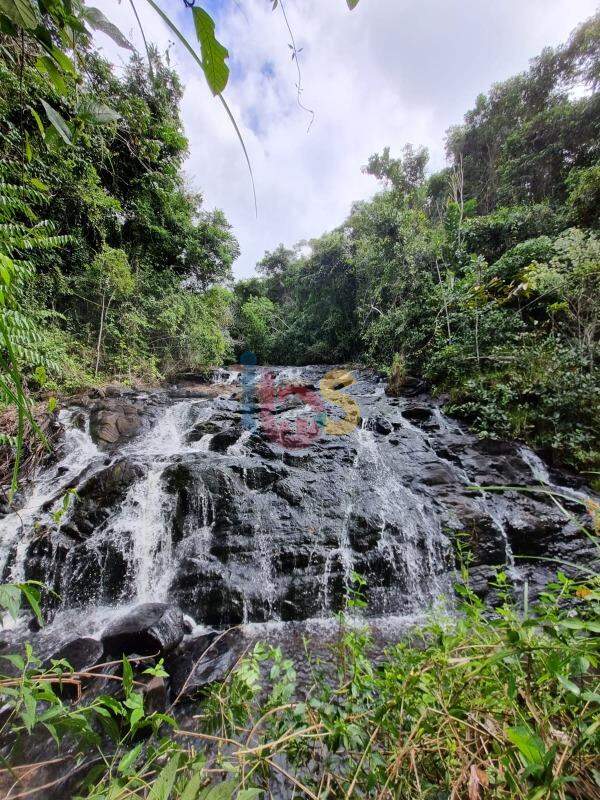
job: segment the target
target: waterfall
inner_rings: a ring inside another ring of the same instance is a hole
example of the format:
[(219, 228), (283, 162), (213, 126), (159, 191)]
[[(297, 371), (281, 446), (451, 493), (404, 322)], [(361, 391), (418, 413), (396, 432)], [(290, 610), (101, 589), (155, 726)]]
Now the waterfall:
[[(511, 575), (521, 568), (521, 559), (515, 566), (510, 539), (517, 523), (521, 557), (538, 509), (518, 519), (502, 497), (470, 489), (488, 469), (494, 471), (488, 483), (498, 484), (504, 455), (482, 453), (476, 438), (445, 417), (434, 402), (418, 399), (409, 422), (410, 399), (390, 400), (371, 372), (355, 370), (356, 380), (344, 390), (361, 409), (362, 426), (348, 432), (328, 433), (322, 422), (309, 441), (293, 434), (314, 424), (315, 407), (275, 396), (269, 426), (255, 409), (259, 386), (251, 386), (251, 397), (241, 397), (239, 370), (214, 372), (217, 395), (173, 400), (165, 390), (134, 396), (144, 422), (137, 435), (101, 450), (90, 437), (89, 409), (66, 409), (59, 414), (66, 433), (57, 462), (40, 467), (20, 510), (0, 519), (0, 562), (5, 580), (41, 579), (58, 594), (61, 616), (85, 608), (90, 617), (106, 619), (107, 608), (158, 600), (176, 603), (199, 624), (221, 625), (328, 617), (345, 607), (355, 571), (365, 577), (369, 615), (399, 618), (422, 613), (442, 595), (450, 598), (453, 575), (452, 531), (461, 530), (462, 520), (475, 527), (474, 536), (490, 540), (477, 557), (497, 566), (503, 554)], [(515, 446), (510, 452), (511, 484), (516, 470), (520, 481), (553, 486), (544, 463), (528, 449)], [(268, 368), (269, 380), (276, 384), (318, 386), (327, 367)], [(552, 525), (559, 533), (565, 521), (558, 508), (545, 503), (544, 536)], [(60, 520), (53, 518), (68, 490), (74, 488), (73, 503)], [(284, 423), (291, 432), (288, 442), (272, 434)], [(326, 413), (339, 420), (341, 407), (324, 402)], [(580, 493), (560, 489), (572, 498)], [(521, 503), (535, 503), (530, 494)]]
[[(59, 411), (59, 422), (65, 429), (64, 441), (62, 445), (63, 456), (53, 465), (46, 469), (40, 465), (32, 482), (32, 488), (22, 508), (4, 517), (0, 522), (0, 575), (11, 581), (21, 581), (24, 576), (24, 560), (28, 538), (27, 534), (31, 526), (50, 520), (52, 512), (60, 508), (65, 493), (77, 477), (99, 466), (104, 457), (90, 436), (90, 427), (89, 416), (85, 417), (83, 427), (81, 427), (81, 412), (77, 409)], [(9, 574), (5, 574), (16, 542), (17, 548)]]

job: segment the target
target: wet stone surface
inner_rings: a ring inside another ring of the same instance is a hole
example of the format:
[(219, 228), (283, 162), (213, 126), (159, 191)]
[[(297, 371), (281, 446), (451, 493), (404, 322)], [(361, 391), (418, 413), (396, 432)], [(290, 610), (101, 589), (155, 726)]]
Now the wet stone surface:
[[(421, 612), (442, 595), (450, 596), (456, 561), (456, 537), (459, 533), (472, 555), (473, 583), (480, 596), (493, 600), (490, 587), (496, 570), (505, 567), (518, 591), (526, 579), (532, 595), (555, 570), (546, 559), (583, 560), (589, 547), (574, 523), (567, 520), (546, 493), (499, 492), (485, 487), (563, 485), (573, 511), (581, 487), (572, 476), (549, 475), (542, 461), (519, 443), (482, 442), (448, 417), (415, 379), (402, 397), (387, 397), (383, 378), (367, 370), (353, 370), (352, 379), (327, 397), (319, 392), (327, 367), (255, 369), (251, 374), (219, 371), (212, 386), (196, 385), (191, 377), (177, 389), (145, 393), (111, 391), (83, 406), (60, 412), (66, 436), (58, 461), (42, 472), (19, 513), (1, 519), (0, 562), (5, 580), (31, 578), (44, 581), (61, 596), (44, 608), (49, 619), (72, 609), (119, 608), (133, 602), (174, 604), (200, 624), (220, 628), (243, 623), (327, 618), (344, 607), (354, 572), (365, 576), (369, 616), (408, 615)], [(76, 492), (67, 508), (57, 516), (67, 490)], [(354, 407), (357, 423), (343, 427)], [(108, 425), (119, 435), (105, 435)]]

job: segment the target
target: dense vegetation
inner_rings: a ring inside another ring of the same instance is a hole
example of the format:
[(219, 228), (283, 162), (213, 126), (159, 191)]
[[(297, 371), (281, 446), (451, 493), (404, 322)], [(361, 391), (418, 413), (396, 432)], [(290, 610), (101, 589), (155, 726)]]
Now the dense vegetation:
[(276, 248), (257, 265), (262, 277), (237, 284), (236, 335), (265, 362), (290, 363), (365, 361), (381, 369), (418, 373), (431, 381), (436, 391), (449, 393), (449, 410), (469, 420), (482, 435), (522, 437), (555, 459), (592, 471), (600, 461), (600, 391), (598, 355), (600, 293), (600, 16), (581, 25), (562, 48), (544, 50), (524, 73), (492, 87), (465, 116), (463, 124), (449, 129), (446, 142), (449, 166), (441, 172), (427, 176), (427, 151), (406, 146), (400, 158), (392, 158), (389, 148), (371, 158), (365, 170), (381, 180), (383, 187), (372, 201), (357, 203), (342, 226), (305, 246)]
[[(5, 38), (0, 63), (0, 169), (5, 193), (14, 200), (3, 204), (3, 222), (62, 234), (60, 247), (49, 248), (39, 241), (29, 256), (31, 275), (19, 292), (19, 311), (40, 335), (36, 352), (29, 360), (27, 377), (32, 388), (49, 383), (69, 392), (93, 381), (96, 374), (153, 379), (163, 370), (205, 363), (219, 363), (231, 352), (227, 333), (229, 294), (222, 284), (230, 278), (231, 265), (239, 250), (223, 213), (202, 211), (201, 198), (185, 188), (180, 170), (188, 148), (179, 117), (180, 82), (155, 51), (152, 55), (152, 76), (142, 58), (134, 54), (120, 79), (114, 76), (108, 64), (92, 52), (85, 53), (85, 86), (72, 81), (60, 97), (42, 69), (36, 49), (21, 51), (17, 42)], [(44, 102), (72, 121), (68, 143), (63, 140), (55, 127), (41, 124)]]

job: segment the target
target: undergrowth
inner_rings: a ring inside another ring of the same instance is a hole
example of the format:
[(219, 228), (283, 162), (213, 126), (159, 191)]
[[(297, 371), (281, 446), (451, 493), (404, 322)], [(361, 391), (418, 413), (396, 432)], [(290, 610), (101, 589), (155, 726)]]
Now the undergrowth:
[[(531, 607), (525, 595), (516, 602), (506, 575), (499, 571), (496, 581), (501, 603), (491, 612), (469, 588), (468, 564), (463, 567), (456, 586), (458, 606), (452, 615), (439, 612), (376, 659), (369, 629), (350, 624), (349, 614), (340, 614), (338, 635), (327, 663), (311, 656), (311, 642), (305, 642), (311, 680), (299, 686), (294, 665), (279, 649), (257, 643), (221, 683), (213, 685), (180, 715), (178, 706), (160, 714), (144, 707), (143, 682), (166, 675), (161, 661), (113, 662), (110, 683), (119, 690), (86, 699), (86, 674), (73, 672), (64, 661), (45, 668), (28, 648), (24, 656), (2, 656), (14, 671), (0, 680), (3, 703), (1, 733), (5, 763), (0, 782), (6, 798), (36, 797), (49, 758), (62, 759), (62, 776), (50, 780), (43, 796), (89, 798), (96, 800), (175, 800), (288, 797), (333, 798), (353, 797), (445, 800), (503, 798), (595, 800), (600, 797), (600, 636), (600, 584), (596, 563), (587, 563), (583, 579), (571, 579), (560, 571)], [(41, 764), (18, 765), (24, 739), (44, 733), (53, 738), (55, 753)], [(39, 585), (3, 586), (0, 601), (15, 616), (22, 591), (39, 614)], [(360, 578), (347, 603), (354, 620), (363, 603)], [(596, 542), (600, 518), (597, 506), (587, 503), (595, 525), (589, 532)], [(66, 688), (76, 699), (68, 702)]]

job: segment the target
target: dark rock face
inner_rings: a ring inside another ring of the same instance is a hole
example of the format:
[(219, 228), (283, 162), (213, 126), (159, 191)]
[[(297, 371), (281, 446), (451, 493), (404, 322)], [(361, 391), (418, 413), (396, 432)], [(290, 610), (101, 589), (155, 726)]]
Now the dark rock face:
[(67, 522), (62, 527), (62, 532), (76, 540), (83, 540), (94, 532), (123, 500), (128, 490), (144, 473), (143, 467), (126, 459), (120, 459), (86, 480), (77, 490), (77, 499), (73, 506), (73, 510)]
[(68, 662), (75, 672), (86, 671), (100, 663), (101, 663), (104, 652), (104, 647), (101, 641), (87, 637), (83, 637), (66, 643), (47, 660), (46, 665), (50, 666), (52, 660), (60, 661), (64, 660)]
[[(345, 607), (355, 572), (365, 576), (369, 615), (415, 613), (452, 591), (458, 536), (471, 553), (474, 584), (482, 597), (488, 596), (495, 570), (506, 569), (516, 589), (527, 579), (532, 596), (555, 570), (551, 562), (536, 557), (583, 561), (591, 548), (574, 523), (566, 519), (546, 494), (493, 491), (496, 485), (531, 486), (542, 480), (570, 486), (569, 509), (580, 514), (576, 491), (587, 491), (573, 477), (549, 476), (535, 455), (517, 443), (482, 442), (444, 414), (418, 380), (406, 380), (399, 397), (386, 397), (382, 379), (367, 370), (354, 370), (354, 382), (338, 389), (359, 407), (362, 425), (338, 429), (345, 416), (343, 404), (327, 400), (318, 410), (313, 407), (326, 367), (275, 369), (266, 378), (259, 369), (227, 397), (204, 398), (192, 393), (182, 398), (103, 398), (101, 402), (135, 406), (148, 429), (93, 456), (69, 480), (78, 498), (58, 527), (48, 517), (65, 484), (58, 483), (37, 521), (26, 529), (25, 576), (44, 581), (58, 592), (65, 607), (157, 600), (175, 604), (196, 621), (215, 627), (277, 619), (292, 620), (328, 616)], [(149, 640), (153, 623), (138, 619), (126, 633), (128, 653), (170, 648), (183, 635), (178, 616), (170, 634)]]
[(165, 653), (176, 647), (184, 637), (183, 615), (180, 609), (163, 603), (147, 603), (134, 608), (131, 612), (112, 623), (102, 634), (102, 643), (106, 652), (116, 656), (136, 654), (141, 655), (151, 655), (157, 653)]
[(170, 676), (169, 687), (171, 702), (180, 696), (187, 698), (212, 683), (224, 680), (244, 652), (244, 641), (239, 632), (234, 630), (221, 634), (211, 632), (186, 641), (165, 660), (165, 667)]

